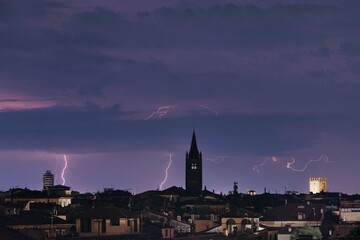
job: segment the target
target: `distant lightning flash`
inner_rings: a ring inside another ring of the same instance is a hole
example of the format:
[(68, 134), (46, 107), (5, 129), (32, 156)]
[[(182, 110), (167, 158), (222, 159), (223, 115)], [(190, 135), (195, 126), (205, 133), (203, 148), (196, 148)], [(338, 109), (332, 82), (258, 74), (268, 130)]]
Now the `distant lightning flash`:
[(56, 157), (56, 161), (55, 172), (57, 172), (58, 166), (59, 156), (57, 153)]
[(308, 161), (302, 169), (297, 169), (292, 166), (296, 163), (294, 162), (296, 162), (294, 158), (292, 157), (291, 156), (292, 161), (287, 163), (287, 168), (293, 170), (291, 171), (301, 172), (305, 171), (307, 167), (308, 167), (310, 163), (315, 162), (319, 162), (323, 160), (325, 161), (323, 162), (329, 163), (333, 161), (329, 161), (328, 157), (324, 155), (321, 155), (319, 159), (315, 159), (315, 160), (312, 159)]
[(158, 116), (158, 118), (162, 118), (164, 116), (171, 110), (177, 107), (177, 105), (168, 105), (166, 106), (162, 106), (157, 109), (158, 110), (154, 112), (146, 118), (144, 119), (147, 120), (153, 118), (154, 116)]
[(234, 158), (233, 156), (217, 156), (214, 158), (206, 158), (205, 161), (208, 161), (218, 164), (222, 163), (226, 160), (224, 159)]
[(61, 177), (63, 182), (62, 181), (62, 185), (65, 185), (65, 181), (66, 183), (64, 176), (65, 171), (67, 167), (67, 158), (65, 154), (64, 155), (64, 163), (65, 161), (64, 167), (62, 171)]
[(199, 107), (206, 109), (212, 112), (217, 116), (219, 116), (218, 112), (215, 110), (210, 108), (209, 106), (198, 104)]
[(165, 170), (165, 177), (163, 181), (161, 183), (159, 187), (159, 190), (162, 190), (163, 184), (165, 184), (166, 180), (167, 182), (168, 175), (168, 171), (172, 163), (172, 154), (170, 154), (169, 162)]
[(267, 162), (270, 158), (273, 162), (277, 162), (277, 157), (275, 156), (270, 157), (272, 158), (267, 157), (261, 164), (257, 164), (252, 167), (252, 170), (258, 173), (259, 173), (259, 167), (263, 167)]
[[(318, 162), (322, 161), (326, 163), (330, 163), (335, 161), (329, 161), (328, 157), (324, 155), (321, 155), (320, 158), (316, 159), (312, 159), (307, 162), (302, 169), (295, 168), (294, 166), (296, 162), (294, 158), (291, 155), (291, 160), (290, 162), (286, 162), (286, 168), (289, 169), (290, 169), (295, 172), (304, 172), (307, 168), (312, 162)], [(265, 166), (268, 161), (271, 160), (274, 162), (277, 162), (278, 160), (279, 159), (275, 156), (270, 157), (272, 158), (268, 157), (260, 164), (254, 165), (252, 168), (252, 170), (258, 173), (260, 172), (259, 168)]]
[(219, 113), (215, 110), (206, 105), (204, 105), (196, 103), (190, 103), (188, 104), (166, 105), (159, 107), (156, 111), (152, 112), (149, 116), (144, 119), (147, 120), (154, 118), (158, 118), (160, 119), (168, 114), (168, 112), (176, 108), (180, 110), (181, 111), (189, 111), (189, 109), (185, 106), (187, 105), (191, 105), (199, 107), (207, 110), (211, 112), (216, 116), (219, 116)]

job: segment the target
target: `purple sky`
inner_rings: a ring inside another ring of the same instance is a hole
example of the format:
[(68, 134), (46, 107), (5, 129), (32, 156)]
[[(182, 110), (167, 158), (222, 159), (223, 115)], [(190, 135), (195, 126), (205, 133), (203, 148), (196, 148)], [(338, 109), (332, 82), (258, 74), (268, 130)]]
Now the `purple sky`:
[[(283, 192), (285, 187), (289, 190), (308, 192), (308, 177), (327, 177), (329, 190), (351, 193), (359, 192), (360, 146), (360, 2), (356, 0), (292, 1), (259, 0), (255, 1), (139, 0), (88, 0), (3, 0), (0, 6), (0, 190), (15, 186), (41, 189), (41, 175), (48, 169), (55, 173), (56, 183), (62, 183), (60, 175), (64, 165), (63, 154), (67, 154), (68, 166), (65, 172), (66, 184), (80, 191), (95, 191), (110, 187), (140, 192), (159, 187), (164, 178), (169, 159), (169, 153), (173, 155), (168, 178), (163, 187), (185, 186), (185, 152), (189, 149), (192, 131), (196, 129), (198, 145), (204, 156), (203, 182), (209, 190), (227, 193), (237, 181), (241, 192), (252, 189), (262, 192), (265, 187), (272, 192)], [(166, 115), (153, 114), (160, 106), (170, 106)], [(286, 168), (295, 159), (291, 167), (305, 170), (301, 172)]]

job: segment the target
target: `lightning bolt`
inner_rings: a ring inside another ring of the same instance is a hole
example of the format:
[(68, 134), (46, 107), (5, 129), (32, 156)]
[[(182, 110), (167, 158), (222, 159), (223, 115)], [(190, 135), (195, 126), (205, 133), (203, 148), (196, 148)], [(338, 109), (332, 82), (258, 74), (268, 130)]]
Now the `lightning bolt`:
[(172, 154), (170, 154), (169, 161), (167, 166), (165, 170), (165, 177), (163, 181), (161, 183), (159, 187), (159, 190), (162, 190), (163, 184), (165, 184), (166, 180), (167, 182), (168, 175), (168, 171), (172, 163)]
[(198, 104), (199, 107), (206, 109), (212, 112), (217, 116), (219, 116), (218, 112), (215, 110), (209, 107), (209, 106)]
[(58, 165), (59, 157), (58, 153), (56, 156), (56, 160), (55, 173), (57, 173)]
[(64, 164), (65, 162), (62, 172), (61, 176), (63, 183), (62, 181), (62, 185), (65, 185), (65, 181), (66, 183), (64, 176), (65, 171), (67, 167), (67, 159), (65, 154), (63, 155), (64, 157)]
[(297, 169), (292, 166), (296, 163), (294, 162), (296, 162), (294, 158), (292, 157), (291, 156), (292, 161), (287, 163), (287, 168), (292, 170), (293, 171), (300, 172), (304, 172), (309, 165), (310, 163), (315, 162), (319, 162), (323, 160), (324, 160), (325, 163), (329, 163), (334, 161), (329, 161), (328, 157), (324, 155), (321, 155), (320, 158), (314, 160), (312, 159), (308, 161), (302, 169)]
[(258, 173), (260, 172), (259, 169), (259, 167), (263, 167), (267, 162), (267, 161), (271, 159), (273, 162), (277, 162), (277, 158), (276, 156), (272, 156), (270, 159), (269, 157), (265, 158), (265, 159), (261, 164), (257, 164), (252, 167), (252, 170)]
[[(161, 118), (168, 114), (169, 111), (174, 109), (177, 108), (182, 108), (183, 111), (189, 110), (185, 108), (186, 104), (178, 104), (176, 105), (167, 105), (159, 107), (158, 109), (145, 118), (145, 120), (148, 120), (155, 117), (162, 119)], [(186, 105), (195, 105), (199, 107), (207, 110), (213, 113), (214, 115), (219, 116), (219, 113), (215, 110), (211, 108), (208, 106), (196, 103), (190, 103)]]
[(209, 161), (217, 164), (223, 163), (226, 159), (233, 158), (235, 157), (232, 156), (217, 156), (214, 158), (206, 158), (205, 161)]
[(156, 111), (151, 114), (146, 118), (144, 119), (146, 120), (150, 119), (157, 115), (159, 117), (157, 118), (162, 118), (164, 116), (171, 110), (177, 107), (177, 105), (165, 105), (167, 106), (162, 106), (157, 109)]

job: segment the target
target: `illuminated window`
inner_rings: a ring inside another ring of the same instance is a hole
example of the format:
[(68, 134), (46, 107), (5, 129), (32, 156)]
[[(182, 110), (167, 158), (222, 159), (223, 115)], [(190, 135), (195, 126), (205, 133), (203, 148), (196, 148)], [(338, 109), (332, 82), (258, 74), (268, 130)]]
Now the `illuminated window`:
[(191, 169), (194, 170), (198, 169), (197, 168), (197, 164), (196, 163), (192, 163), (191, 165)]

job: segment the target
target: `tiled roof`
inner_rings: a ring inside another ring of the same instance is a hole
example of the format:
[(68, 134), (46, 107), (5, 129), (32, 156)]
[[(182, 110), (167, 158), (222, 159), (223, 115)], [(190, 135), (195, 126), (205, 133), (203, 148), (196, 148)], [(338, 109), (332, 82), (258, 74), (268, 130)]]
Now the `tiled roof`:
[(22, 209), (27, 205), (29, 201), (19, 201), (15, 203), (7, 202), (5, 202), (4, 207), (12, 207)]
[(358, 201), (342, 201), (340, 204), (340, 208), (359, 208), (360, 206), (360, 202)]
[(86, 212), (80, 215), (80, 217), (94, 219), (100, 219), (107, 218), (105, 219), (116, 218), (131, 218), (135, 216), (134, 214), (127, 210), (122, 209), (115, 207), (103, 207), (99, 208), (96, 208)]
[[(24, 211), (17, 215), (6, 215), (1, 217), (0, 220), (0, 225), (8, 225), (6, 226), (15, 225), (41, 225), (50, 224), (51, 222), (51, 215), (48, 213), (41, 212), (37, 211)], [(69, 222), (59, 218), (55, 217), (53, 219), (53, 223), (56, 224), (70, 224)]]
[[(261, 219), (264, 221), (269, 221), (267, 220), (276, 221), (295, 221), (299, 220), (308, 221), (320, 221), (322, 216), (321, 209), (325, 209), (325, 205), (321, 204), (287, 204), (282, 206), (276, 207), (264, 213), (264, 218)], [(299, 214), (301, 214), (303, 218), (301, 219), (298, 218)]]
[(180, 187), (173, 186), (171, 187), (166, 189), (161, 192), (161, 194), (168, 195), (170, 194), (175, 195), (184, 195), (186, 191), (186, 190)]
[(17, 231), (7, 227), (3, 226), (0, 225), (0, 232), (1, 240), (15, 240), (13, 239), (20, 240), (31, 240), (31, 238), (25, 236), (17, 232)]
[(226, 218), (246, 218), (244, 217), (253, 218), (260, 218), (262, 215), (258, 213), (245, 209), (239, 209), (236, 211), (228, 212), (222, 215), (221, 216), (221, 217)]
[(183, 206), (190, 205), (207, 206), (205, 205), (218, 206), (225, 206), (225, 205), (224, 201), (216, 200), (205, 198), (199, 198), (195, 199), (192, 199), (185, 201), (182, 202)]

